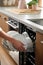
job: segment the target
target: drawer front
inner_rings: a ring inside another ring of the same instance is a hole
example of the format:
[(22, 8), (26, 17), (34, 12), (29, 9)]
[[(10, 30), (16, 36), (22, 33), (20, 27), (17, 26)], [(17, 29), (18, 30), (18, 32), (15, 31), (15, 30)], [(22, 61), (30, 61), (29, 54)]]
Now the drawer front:
[(6, 21), (8, 20), (8, 16), (7, 16), (2, 13), (0, 13), (0, 18), (1, 18)]
[(36, 65), (43, 65), (43, 34), (37, 32), (36, 35)]

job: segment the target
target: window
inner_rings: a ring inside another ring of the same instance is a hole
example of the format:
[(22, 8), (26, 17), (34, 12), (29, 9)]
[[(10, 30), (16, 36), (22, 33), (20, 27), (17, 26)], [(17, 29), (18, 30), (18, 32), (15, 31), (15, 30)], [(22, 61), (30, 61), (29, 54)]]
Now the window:
[[(43, 0), (42, 1), (42, 8), (43, 6)], [(41, 1), (42, 0), (40, 0), (40, 1)]]
[(33, 0), (25, 0), (26, 2), (27, 3)]

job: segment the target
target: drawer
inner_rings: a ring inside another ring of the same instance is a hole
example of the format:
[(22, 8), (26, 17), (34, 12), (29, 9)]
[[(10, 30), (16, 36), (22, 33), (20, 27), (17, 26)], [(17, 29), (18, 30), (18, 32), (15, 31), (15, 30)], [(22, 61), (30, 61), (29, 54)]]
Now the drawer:
[(8, 16), (4, 15), (6, 14), (0, 13), (0, 18), (1, 18), (6, 21), (8, 20)]
[(38, 43), (43, 46), (42, 43), (43, 45), (43, 34), (37, 32), (36, 35), (36, 42), (40, 42)]
[(36, 65), (43, 65), (43, 34), (42, 34), (38, 32), (36, 34), (36, 49), (35, 53), (36, 59)]

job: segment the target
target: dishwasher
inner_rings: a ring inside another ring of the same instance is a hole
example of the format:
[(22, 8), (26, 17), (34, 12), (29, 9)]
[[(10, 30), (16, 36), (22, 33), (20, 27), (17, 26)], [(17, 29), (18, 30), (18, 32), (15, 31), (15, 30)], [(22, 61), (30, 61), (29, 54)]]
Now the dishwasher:
[(29, 28), (23, 24), (19, 23), (19, 32), (22, 34), (25, 30), (28, 34), (28, 35), (31, 39), (33, 43), (33, 52), (29, 52), (23, 53), (25, 52), (19, 52), (19, 56), (20, 60), (23, 60), (19, 62), (19, 65), (21, 64), (22, 65), (35, 65), (35, 43), (36, 37), (36, 33), (37, 32), (33, 31), (33, 29), (29, 27)]
[[(18, 32), (16, 32), (12, 31), (17, 35), (18, 33), (23, 36), (24, 34), (25, 37), (28, 36), (31, 40), (33, 44), (31, 45), (33, 45), (31, 51), (33, 48), (33, 51), (21, 52), (18, 51), (19, 57), (18, 55), (18, 57), (19, 59), (17, 64), (20, 65), (35, 65), (35, 44), (36, 36), (36, 32), (31, 29), (33, 28), (29, 28), (23, 24), (18, 22), (19, 21), (14, 20), (10, 18), (9, 19), (11, 20), (6, 23), (9, 24), (13, 29), (17, 29), (18, 27)], [(5, 47), (7, 48), (9, 48), (7, 49), (14, 51), (16, 50), (17, 51), (13, 46), (11, 49), (9, 49), (11, 48), (7, 46), (7, 47), (6, 46), (5, 41), (6, 43), (5, 39), (4, 42), (3, 42)], [(11, 46), (13, 45), (9, 45)], [(13, 34), (13, 33), (12, 32), (12, 34)], [(28, 35), (26, 35), (26, 34), (27, 34)], [(28, 39), (28, 41), (29, 41), (29, 40)], [(13, 49), (14, 50), (12, 50), (12, 49)], [(15, 53), (16, 53), (17, 52), (15, 52)]]

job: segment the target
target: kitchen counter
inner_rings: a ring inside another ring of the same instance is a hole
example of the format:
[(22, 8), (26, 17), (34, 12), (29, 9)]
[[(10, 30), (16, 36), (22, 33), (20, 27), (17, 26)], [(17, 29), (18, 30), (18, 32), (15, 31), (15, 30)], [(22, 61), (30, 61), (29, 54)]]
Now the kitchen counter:
[[(29, 20), (35, 19), (34, 20), (42, 20), (43, 22), (43, 8), (42, 11), (40, 13), (36, 14), (32, 13), (34, 14), (29, 13), (27, 14), (15, 14), (13, 11), (13, 13), (7, 10), (11, 9), (10, 10), (16, 9), (13, 7), (0, 7), (0, 12), (8, 16), (9, 17), (10, 17), (15, 20), (16, 20), (21, 23), (25, 25), (29, 28), (33, 28), (31, 29), (36, 32), (37, 31), (43, 33), (43, 25), (40, 25), (35, 23)], [(42, 21), (40, 21), (40, 22), (41, 22)]]

